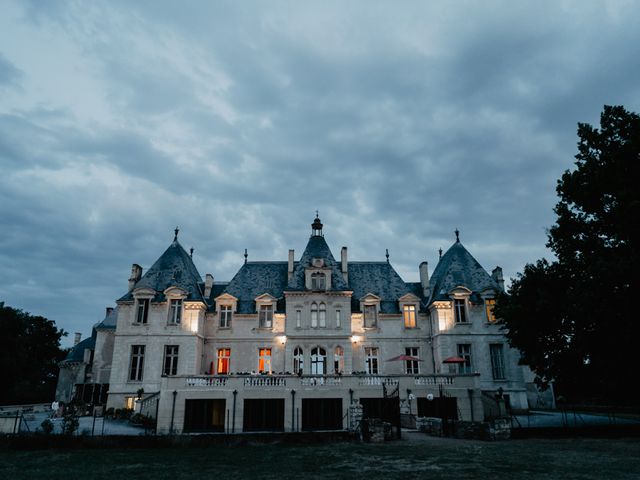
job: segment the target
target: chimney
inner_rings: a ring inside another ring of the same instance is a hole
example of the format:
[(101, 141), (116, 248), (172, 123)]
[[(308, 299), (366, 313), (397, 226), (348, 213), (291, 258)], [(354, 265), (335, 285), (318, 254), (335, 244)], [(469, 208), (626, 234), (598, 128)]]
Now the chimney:
[(132, 291), (135, 286), (135, 284), (139, 281), (142, 276), (142, 272), (143, 270), (141, 266), (137, 264), (132, 264), (131, 272), (131, 276), (129, 279), (129, 291)]
[(504, 290), (504, 285), (503, 272), (501, 267), (497, 266), (493, 269), (492, 273), (492, 277), (498, 285), (503, 292)]
[(294, 251), (293, 249), (289, 249), (288, 256), (288, 281), (292, 281), (291, 280), (293, 276), (294, 266)]
[(420, 281), (423, 291), (423, 295), (428, 298), (430, 294), (429, 281), (428, 266), (428, 262), (424, 261), (419, 266)]
[(207, 272), (205, 279), (205, 285), (204, 296), (206, 300), (210, 297), (214, 281), (214, 276), (208, 273)]
[(80, 332), (76, 332), (74, 335), (74, 346), (80, 343), (81, 338), (81, 334)]
[(341, 269), (344, 280), (348, 283), (348, 270), (347, 251), (347, 247), (343, 246), (341, 250)]
[(106, 307), (105, 319), (107, 317), (113, 312), (114, 308), (112, 307)]

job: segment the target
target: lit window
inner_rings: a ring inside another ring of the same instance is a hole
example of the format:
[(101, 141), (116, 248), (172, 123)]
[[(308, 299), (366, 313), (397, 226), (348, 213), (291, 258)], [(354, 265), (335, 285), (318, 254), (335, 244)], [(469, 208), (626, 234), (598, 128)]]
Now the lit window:
[(179, 346), (165, 346), (165, 350), (163, 370), (163, 374), (167, 376), (177, 375), (178, 361), (178, 356)]
[[(405, 370), (407, 374), (419, 374), (419, 360), (405, 360)], [(407, 356), (413, 357), (417, 359), (419, 358), (419, 352), (417, 347), (408, 347), (404, 349)]]
[(174, 324), (180, 324), (182, 315), (182, 299), (172, 299), (170, 302), (169, 323)]
[(326, 288), (326, 277), (324, 273), (317, 272), (311, 274), (311, 289), (314, 290), (325, 290)]
[(344, 349), (340, 346), (336, 346), (334, 354), (334, 373), (339, 374), (343, 372), (344, 368)]
[(404, 305), (403, 309), (403, 313), (404, 323), (405, 328), (416, 328), (416, 305)]
[(326, 350), (320, 347), (314, 347), (311, 351), (311, 374), (316, 375), (324, 375), (326, 372)]
[(498, 380), (504, 380), (506, 377), (505, 373), (504, 352), (504, 348), (502, 344), (490, 344), (490, 353), (492, 369), (493, 379)]
[(143, 378), (144, 358), (145, 352), (145, 345), (133, 345), (131, 348), (131, 357), (130, 364), (129, 381), (141, 381)]
[(273, 305), (269, 304), (265, 305), (261, 305), (259, 313), (259, 328), (272, 328), (273, 314)]
[(301, 311), (302, 310), (298, 309), (296, 311), (296, 328), (301, 328)]
[(230, 368), (230, 348), (220, 348), (218, 350), (217, 369), (217, 373), (221, 375), (225, 375), (229, 374)]
[(485, 302), (485, 308), (487, 319), (488, 322), (493, 323), (496, 321), (495, 313), (494, 312), (496, 301), (495, 299), (486, 299)]
[(377, 310), (376, 305), (364, 305), (364, 328), (371, 328), (377, 326)]
[(135, 402), (137, 398), (137, 397), (132, 396), (129, 396), (125, 397), (125, 408), (131, 410), (133, 410), (135, 406)]
[(336, 328), (341, 328), (341, 310), (336, 310)]
[(378, 347), (365, 347), (365, 369), (368, 374), (378, 374)]
[(304, 370), (304, 353), (302, 347), (297, 347), (294, 349), (293, 364), (293, 370), (294, 374), (302, 375)]
[(271, 373), (271, 348), (260, 348), (259, 351), (259, 358), (258, 371), (261, 373)]
[(319, 322), (319, 327), (324, 328), (326, 327), (326, 306), (324, 303), (320, 303), (319, 310), (319, 319), (318, 324)]
[(148, 319), (149, 299), (139, 299), (137, 309), (136, 322), (142, 324), (146, 324)]
[(464, 363), (459, 363), (459, 374), (465, 374), (472, 373), (471, 344), (458, 344), (457, 347), (458, 352), (458, 356), (464, 359)]
[(318, 306), (314, 301), (311, 305), (311, 327), (313, 328), (317, 328), (318, 324)]
[(228, 305), (222, 305), (220, 308), (220, 320), (219, 324), (220, 328), (231, 328), (232, 312), (232, 306)]
[(464, 299), (454, 299), (454, 309), (455, 319), (456, 323), (467, 323), (466, 314), (466, 308)]

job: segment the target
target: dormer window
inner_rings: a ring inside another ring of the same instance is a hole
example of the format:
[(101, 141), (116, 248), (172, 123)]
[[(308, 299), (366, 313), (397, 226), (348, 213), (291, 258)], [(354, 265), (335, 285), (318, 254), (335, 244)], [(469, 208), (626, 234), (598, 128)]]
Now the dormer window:
[(416, 306), (411, 304), (403, 306), (403, 310), (404, 328), (411, 329), (416, 328)]
[(182, 299), (170, 299), (169, 320), (169, 324), (180, 324), (182, 317), (182, 309), (183, 303)]
[(311, 289), (314, 290), (326, 290), (326, 275), (322, 272), (316, 272), (311, 274)]
[(232, 312), (232, 305), (221, 305), (220, 307), (219, 320), (219, 324), (220, 328), (231, 328)]
[(273, 322), (273, 304), (264, 304), (260, 305), (259, 316), (259, 328), (272, 328)]
[(364, 306), (364, 328), (372, 328), (377, 326), (377, 309), (376, 305), (369, 304)]
[(456, 323), (468, 323), (466, 312), (466, 303), (465, 299), (454, 299), (454, 314)]
[(485, 299), (485, 308), (487, 320), (490, 324), (496, 322), (496, 319), (494, 311), (496, 302), (496, 300), (492, 298), (489, 298)]
[(142, 324), (146, 324), (148, 319), (149, 299), (137, 299), (136, 323)]

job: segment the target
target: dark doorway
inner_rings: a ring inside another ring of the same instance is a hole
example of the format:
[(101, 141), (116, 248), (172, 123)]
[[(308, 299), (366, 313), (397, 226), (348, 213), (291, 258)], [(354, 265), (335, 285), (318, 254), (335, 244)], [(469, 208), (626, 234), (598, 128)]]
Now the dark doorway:
[(343, 430), (342, 399), (337, 398), (335, 399), (302, 399), (302, 430)]
[(243, 431), (247, 432), (254, 431), (284, 431), (284, 399), (244, 399)]
[(376, 418), (389, 423), (399, 432), (400, 426), (400, 402), (398, 396), (390, 396), (392, 397), (376, 398), (360, 398), (360, 402), (363, 407), (363, 418)]
[(457, 420), (458, 417), (457, 412), (457, 398), (444, 396), (440, 397), (435, 396), (433, 400), (429, 400), (425, 397), (418, 397), (417, 401), (418, 411), (418, 417), (433, 417), (451, 420)]
[(226, 403), (224, 399), (203, 399), (191, 400), (187, 399), (185, 402), (184, 432), (224, 432), (225, 410)]

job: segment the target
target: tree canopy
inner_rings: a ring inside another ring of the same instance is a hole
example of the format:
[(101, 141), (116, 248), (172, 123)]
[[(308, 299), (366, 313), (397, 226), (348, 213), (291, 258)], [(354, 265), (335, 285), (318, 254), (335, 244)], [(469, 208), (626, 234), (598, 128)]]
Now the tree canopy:
[(0, 352), (0, 404), (13, 404), (43, 402), (51, 401), (54, 397), (58, 371), (58, 364), (66, 355), (67, 351), (60, 348), (60, 339), (67, 335), (65, 331), (56, 327), (55, 322), (40, 316), (34, 316), (15, 308), (5, 306), (4, 302), (0, 302), (0, 330), (5, 340)]
[(638, 312), (632, 305), (638, 277), (640, 206), (640, 117), (620, 106), (604, 106), (599, 129), (584, 123), (578, 124), (578, 151), (574, 170), (567, 170), (557, 182), (559, 200), (554, 209), (558, 220), (549, 230), (547, 245), (557, 257), (553, 262), (543, 259), (527, 265), (513, 282), (508, 295), (500, 298), (496, 312), (504, 321), (510, 343), (522, 351), (522, 362), (534, 370), (541, 386), (554, 380), (557, 392), (571, 401), (600, 401), (616, 403), (635, 400), (625, 392), (634, 381), (640, 329)]

